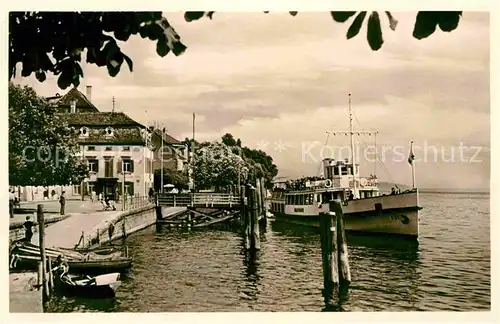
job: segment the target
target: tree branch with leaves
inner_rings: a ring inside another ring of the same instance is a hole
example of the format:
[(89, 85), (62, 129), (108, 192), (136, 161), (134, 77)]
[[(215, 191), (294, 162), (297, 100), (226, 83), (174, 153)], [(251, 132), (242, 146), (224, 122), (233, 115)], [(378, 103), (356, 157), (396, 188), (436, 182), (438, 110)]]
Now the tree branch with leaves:
[(76, 130), (69, 127), (59, 120), (55, 107), (48, 103), (43, 98), (39, 97), (31, 87), (23, 87), (9, 83), (9, 185), (66, 185), (72, 183), (80, 183), (88, 174), (86, 163), (77, 155), (79, 148), (77, 141), (78, 136)]
[[(17, 64), (22, 63), (21, 76), (28, 77), (34, 73), (39, 82), (45, 81), (48, 72), (58, 76), (58, 85), (62, 90), (71, 85), (78, 86), (83, 75), (81, 64), (83, 60), (82, 53), (86, 54), (85, 60), (89, 64), (106, 67), (111, 78), (119, 74), (124, 61), (133, 72), (133, 60), (120, 49), (118, 41), (127, 42), (132, 35), (139, 35), (143, 38), (156, 42), (156, 52), (161, 58), (172, 52), (176, 56), (181, 55), (186, 49), (179, 36), (161, 12), (10, 12), (9, 17), (9, 80), (17, 75)], [(335, 22), (345, 23), (354, 16), (346, 34), (347, 40), (357, 36), (365, 21), (367, 25), (367, 40), (371, 50), (379, 50), (384, 42), (380, 16), (385, 16), (389, 21), (391, 30), (396, 30), (397, 21), (390, 12), (344, 11), (346, 12), (329, 12)], [(419, 40), (428, 37), (434, 33), (438, 27), (445, 32), (449, 32), (457, 28), (462, 14), (462, 11), (419, 11), (416, 17), (412, 36)], [(214, 11), (207, 12), (185, 12), (184, 17), (188, 23), (206, 17), (212, 20)], [(299, 13), (290, 11), (291, 16), (295, 16)]]

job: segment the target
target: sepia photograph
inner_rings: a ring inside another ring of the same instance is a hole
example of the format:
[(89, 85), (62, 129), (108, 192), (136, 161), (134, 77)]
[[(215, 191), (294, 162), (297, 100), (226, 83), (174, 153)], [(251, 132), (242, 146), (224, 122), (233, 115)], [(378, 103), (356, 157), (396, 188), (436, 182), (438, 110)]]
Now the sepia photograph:
[(9, 11), (8, 16), (8, 149), (9, 226), (8, 267), (10, 313), (313, 312), (486, 312), (492, 311), (490, 219), (491, 138), (490, 129), (490, 11), (261, 11), (245, 12), (199, 11)]

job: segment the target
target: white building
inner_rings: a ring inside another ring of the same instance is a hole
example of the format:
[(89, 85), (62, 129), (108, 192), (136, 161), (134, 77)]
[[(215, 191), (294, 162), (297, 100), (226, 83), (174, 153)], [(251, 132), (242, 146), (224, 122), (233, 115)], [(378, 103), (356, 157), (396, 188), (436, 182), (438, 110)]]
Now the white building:
[(149, 190), (153, 185), (153, 178), (152, 161), (154, 157), (151, 143), (151, 135), (145, 126), (140, 124), (121, 112), (100, 112), (90, 101), (91, 88), (87, 86), (87, 97), (74, 87), (64, 96), (58, 96), (48, 99), (58, 104), (59, 116), (79, 133), (80, 156), (86, 160), (89, 170), (89, 177), (82, 183), (66, 186), (32, 187), (22, 188), (20, 195), (22, 200), (42, 200), (48, 195), (50, 200), (54, 190), (56, 198), (64, 189), (66, 198), (81, 198), (82, 193), (86, 196), (95, 193), (122, 195), (122, 185), (125, 184), (125, 190), (129, 195), (140, 196), (147, 196)]

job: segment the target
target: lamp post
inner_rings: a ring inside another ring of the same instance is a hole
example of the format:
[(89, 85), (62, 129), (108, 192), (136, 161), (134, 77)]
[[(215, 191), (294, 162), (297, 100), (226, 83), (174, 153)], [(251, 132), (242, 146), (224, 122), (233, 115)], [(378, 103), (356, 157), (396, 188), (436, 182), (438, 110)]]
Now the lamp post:
[(124, 160), (122, 157), (122, 171), (123, 175), (122, 190), (122, 211), (124, 211), (126, 207), (125, 202), (126, 198), (125, 189), (125, 179), (126, 175), (125, 168)]
[(161, 158), (161, 182), (160, 180), (161, 186), (161, 193), (163, 193), (164, 187), (164, 177), (163, 170), (164, 164), (163, 157), (164, 139), (165, 131), (165, 127), (162, 128), (161, 143), (161, 152), (160, 150)]

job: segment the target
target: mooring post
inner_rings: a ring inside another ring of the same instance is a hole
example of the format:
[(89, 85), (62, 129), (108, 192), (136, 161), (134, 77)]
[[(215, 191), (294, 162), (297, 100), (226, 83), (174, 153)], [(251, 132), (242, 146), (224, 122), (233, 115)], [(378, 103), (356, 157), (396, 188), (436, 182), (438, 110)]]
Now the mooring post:
[(42, 270), (41, 268), (42, 274), (41, 278), (42, 290), (43, 298), (48, 299), (49, 295), (48, 283), (46, 275), (46, 258), (44, 242), (44, 212), (43, 204), (37, 204), (37, 221), (39, 228), (38, 227), (39, 235), (39, 245), (41, 258)]
[(48, 271), (49, 279), (49, 288), (52, 289), (53, 289), (54, 285), (54, 282), (52, 270), (52, 261), (50, 257), (48, 257), (48, 267), (49, 273)]
[(348, 257), (348, 253), (347, 242), (345, 232), (345, 225), (344, 221), (343, 212), (342, 202), (339, 200), (330, 201), (330, 211), (335, 213), (336, 217), (336, 224), (338, 255), (338, 262), (339, 276), (340, 290), (345, 291), (349, 286), (351, 281), (351, 277)]
[(156, 219), (158, 220), (162, 219), (162, 213), (161, 206), (157, 205), (156, 207), (155, 205), (156, 213)]
[(250, 190), (245, 190), (245, 186), (242, 186), (242, 216), (243, 230), (244, 240), (245, 250), (249, 250), (251, 246), (251, 241), (250, 237), (251, 233), (250, 224), (251, 226), (250, 215), (250, 207), (249, 203), (251, 199), (250, 198)]
[(265, 184), (265, 178), (261, 178), (260, 185), (262, 201), (262, 212), (263, 214), (264, 224), (267, 224), (267, 202), (266, 197), (267, 199)]
[(331, 211), (326, 213), (320, 213), (319, 217), (320, 225), (320, 232), (322, 256), (322, 260), (324, 283), (323, 295), (326, 307), (334, 307), (336, 303), (335, 297), (338, 293), (338, 285), (339, 281), (337, 255), (337, 242), (334, 238), (334, 220), (335, 214)]
[(256, 211), (259, 217), (262, 213), (262, 205), (261, 186), (261, 182), (259, 178), (257, 179), (256, 180), (256, 184), (255, 189), (256, 187), (257, 206), (257, 211)]
[(41, 288), (43, 291), (43, 271), (42, 262), (40, 261), (38, 261), (38, 265), (37, 280), (37, 284), (39, 288), (38, 287), (39, 291)]
[(258, 195), (256, 188), (251, 187), (250, 190), (251, 195), (252, 199), (251, 210), (252, 210), (251, 217), (251, 227), (252, 233), (251, 238), (251, 248), (255, 250), (260, 250), (260, 241), (259, 218)]

